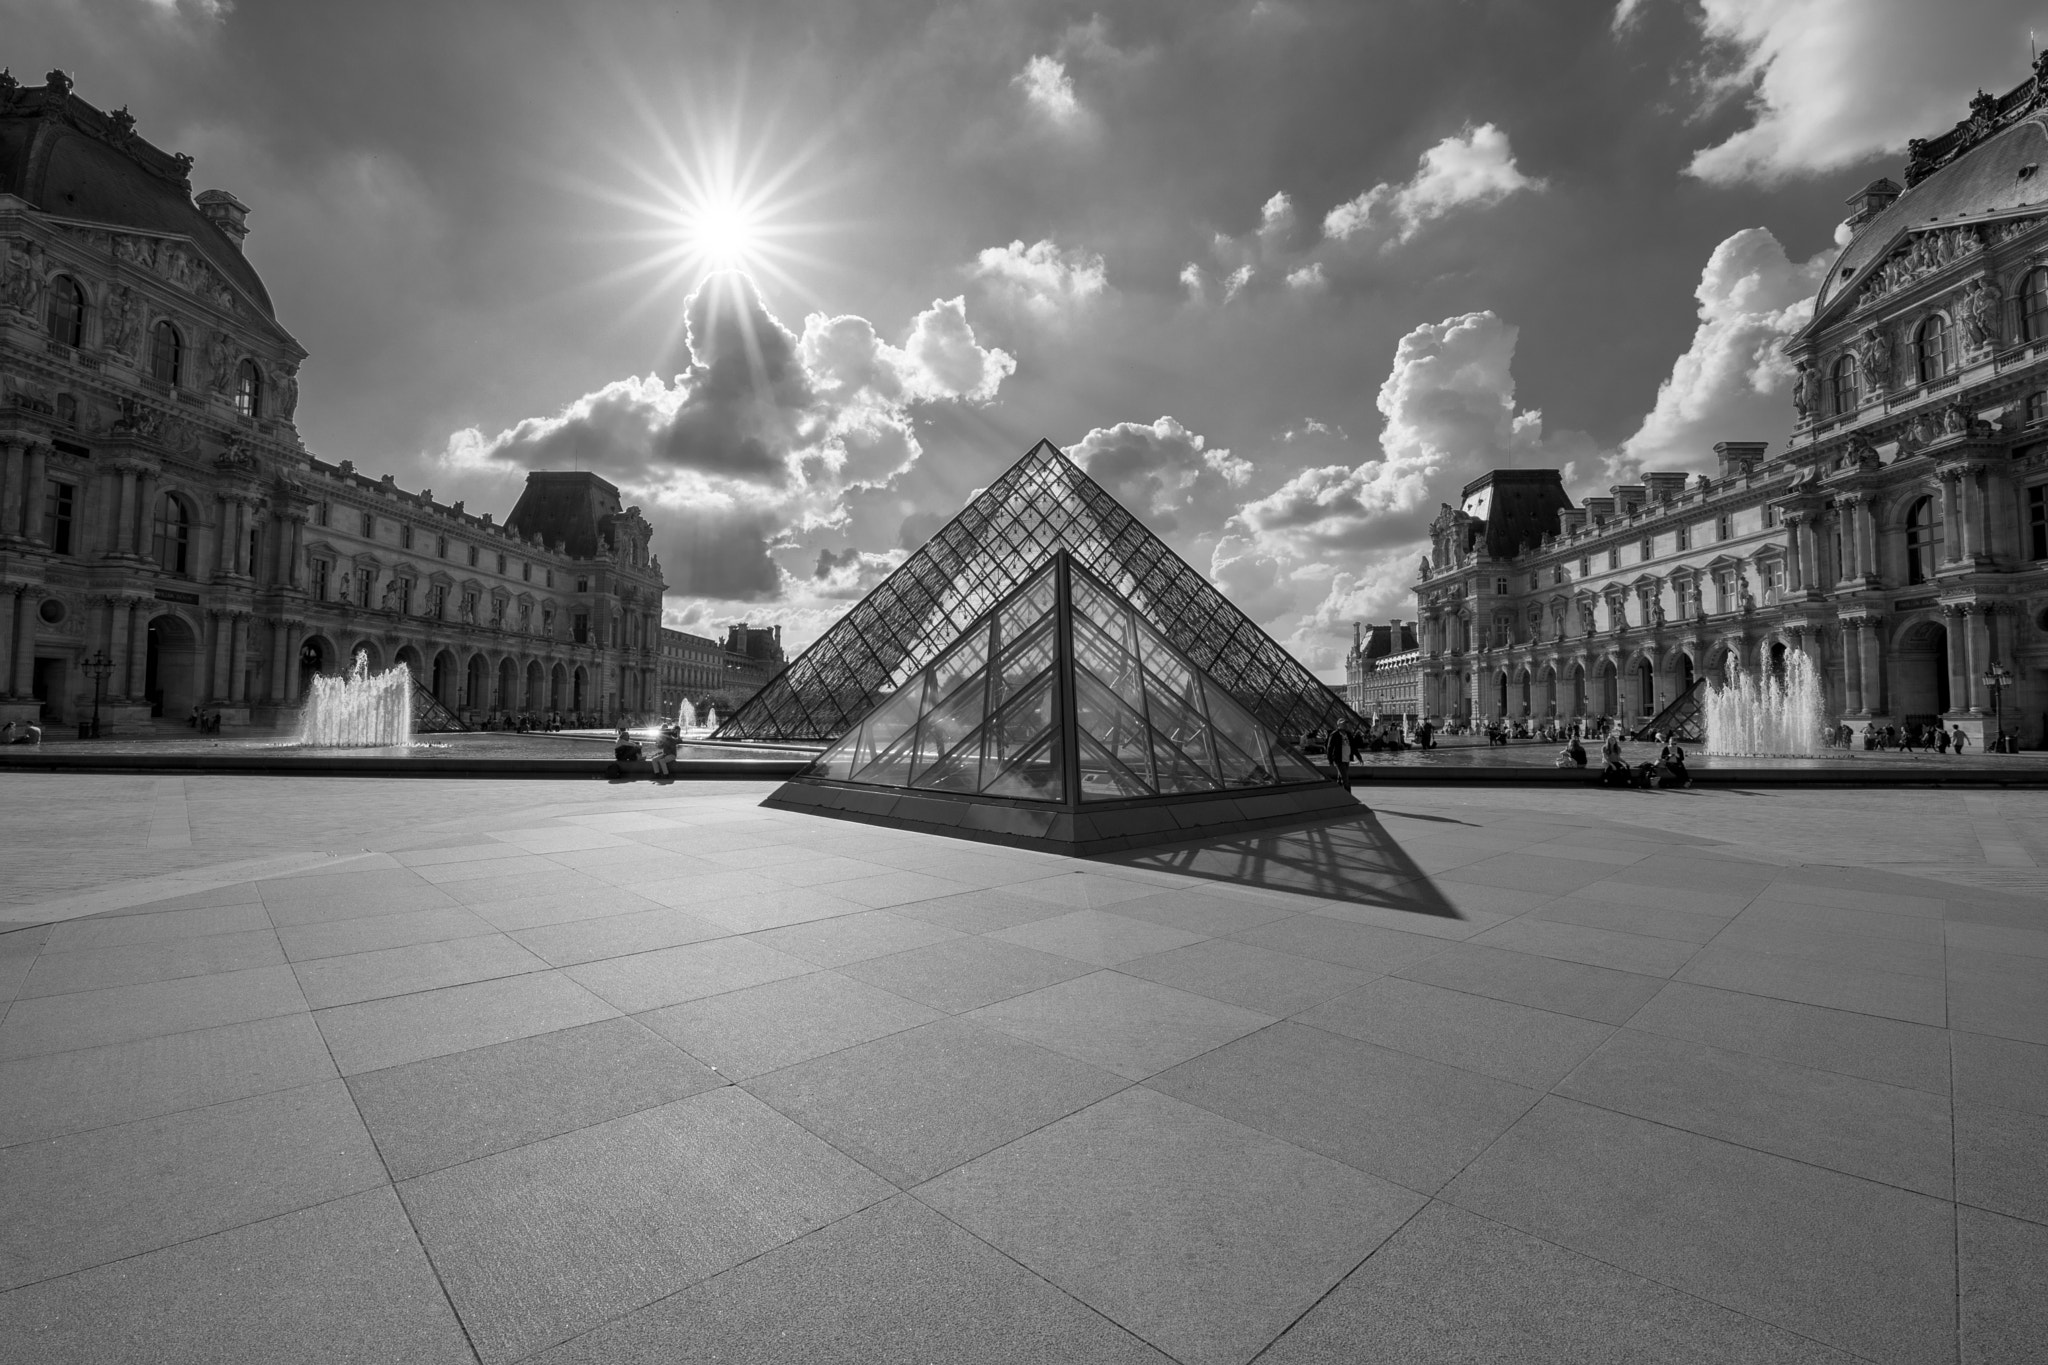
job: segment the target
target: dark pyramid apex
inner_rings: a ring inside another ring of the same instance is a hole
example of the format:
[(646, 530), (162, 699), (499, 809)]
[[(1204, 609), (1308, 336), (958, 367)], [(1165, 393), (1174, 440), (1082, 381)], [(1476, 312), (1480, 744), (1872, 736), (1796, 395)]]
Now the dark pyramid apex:
[(1360, 721), (1342, 701), (1048, 440), (1041, 439), (724, 724), (715, 737), (724, 740), (835, 740), (885, 695), (935, 660), (974, 621), (1062, 551), (1128, 601), (1148, 624), (1260, 721), (1287, 739)]

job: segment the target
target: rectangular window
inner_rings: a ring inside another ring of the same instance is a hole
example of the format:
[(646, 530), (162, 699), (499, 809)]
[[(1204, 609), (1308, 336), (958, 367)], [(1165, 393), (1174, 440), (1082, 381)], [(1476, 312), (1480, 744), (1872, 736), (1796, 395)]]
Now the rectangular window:
[(312, 592), (315, 600), (326, 601), (329, 594), (330, 562), (324, 559), (314, 559), (311, 564)]
[(579, 612), (574, 615), (572, 622), (572, 637), (575, 644), (590, 644), (590, 619), (587, 613)]
[(2031, 557), (2036, 560), (2048, 560), (2048, 485), (2035, 485), (2028, 490), (2028, 511)]
[(1716, 524), (1718, 541), (1725, 541), (1731, 538), (1732, 530), (1732, 519), (1729, 514), (1723, 513), (1718, 516)]
[(492, 602), (491, 623), (494, 627), (502, 626), (504, 620), (507, 603), (507, 599), (500, 597), (494, 597)]
[(478, 602), (478, 594), (474, 591), (466, 591), (463, 596), (462, 614), (465, 621), (475, 624)]
[(1509, 593), (1508, 579), (1504, 577), (1498, 577), (1495, 581), (1495, 591), (1497, 595), (1505, 596)]
[(373, 539), (375, 534), (375, 520), (373, 514), (366, 512), (361, 515), (361, 534), (366, 539)]
[(1646, 536), (1641, 539), (1639, 550), (1639, 557), (1641, 562), (1649, 562), (1654, 556), (1654, 545), (1652, 537)]
[(448, 590), (446, 586), (436, 585), (431, 589), (430, 596), (431, 614), (434, 619), (445, 620), (446, 603)]
[(259, 528), (251, 528), (248, 534), (247, 555), (247, 570), (250, 577), (260, 581), (263, 576), (260, 571), (261, 555), (261, 533)]
[(374, 588), (375, 570), (367, 568), (357, 569), (357, 606), (368, 607), (374, 604), (372, 596)]
[(1684, 552), (1690, 550), (1690, 527), (1686, 525), (1681, 525), (1676, 528), (1675, 535), (1675, 549), (1679, 552)]
[(2048, 420), (2048, 391), (2037, 391), (2028, 395), (2025, 401), (2025, 424), (2032, 426)]
[(1773, 529), (1778, 525), (1779, 509), (1774, 505), (1766, 504), (1762, 510), (1763, 525), (1765, 529)]
[(467, 553), (469, 566), (476, 567), (479, 563), (479, 552), (478, 548), (474, 546), (470, 546)]
[(414, 580), (407, 578), (398, 579), (397, 603), (399, 612), (404, 615), (412, 615)]
[(45, 527), (45, 540), (54, 553), (68, 555), (73, 553), (73, 529), (76, 512), (76, 486), (66, 482), (52, 481), (47, 485)]
[(545, 586), (550, 589), (554, 588), (555, 584), (554, 572), (552, 568), (548, 568), (545, 574)]
[(1530, 575), (1529, 590), (1533, 592), (1540, 590), (1540, 573), (1532, 571)]
[(436, 552), (438, 558), (446, 559), (448, 554), (448, 542), (445, 536), (437, 537), (437, 545)]
[(501, 553), (496, 556), (496, 572), (500, 575), (505, 575), (507, 567), (507, 560), (505, 555)]
[(323, 500), (315, 505), (315, 521), (317, 525), (324, 528), (330, 525), (330, 505)]
[(1609, 570), (1617, 570), (1620, 566), (1620, 550), (1618, 546), (1611, 546), (1608, 551), (1607, 557)]
[(1727, 613), (1731, 608), (1731, 597), (1732, 587), (1729, 575), (1724, 571), (1715, 574), (1714, 579), (1716, 594), (1716, 613)]
[(532, 567), (530, 562), (522, 563), (522, 580), (530, 583), (532, 579)]
[(1561, 562), (1553, 566), (1553, 583), (1561, 585), (1565, 580), (1565, 567)]
[(1578, 572), (1581, 580), (1589, 577), (1591, 572), (1590, 567), (1591, 561), (1590, 556), (1586, 556), (1582, 555), (1579, 565)]
[(584, 577), (578, 577), (575, 590), (579, 593), (584, 593), (589, 591), (589, 580)]
[(400, 541), (402, 549), (412, 550), (414, 542), (414, 528), (409, 524), (402, 524), (400, 534)]
[(1778, 598), (1778, 564), (1774, 561), (1761, 561), (1758, 567), (1760, 588), (1763, 601), (1767, 604), (1775, 603)]

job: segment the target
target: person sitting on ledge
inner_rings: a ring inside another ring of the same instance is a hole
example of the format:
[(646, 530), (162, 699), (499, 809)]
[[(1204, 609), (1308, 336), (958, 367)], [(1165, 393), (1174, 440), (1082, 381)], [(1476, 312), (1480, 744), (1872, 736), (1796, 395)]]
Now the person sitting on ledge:
[(1669, 736), (1660, 753), (1659, 765), (1664, 771), (1657, 784), (1665, 788), (1682, 788), (1690, 785), (1690, 779), (1686, 767), (1685, 752), (1675, 736)]

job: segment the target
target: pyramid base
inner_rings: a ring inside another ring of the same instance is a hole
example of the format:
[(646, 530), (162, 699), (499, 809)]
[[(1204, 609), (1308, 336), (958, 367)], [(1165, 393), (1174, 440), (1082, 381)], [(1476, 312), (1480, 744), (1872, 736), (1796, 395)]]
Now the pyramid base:
[(905, 791), (798, 777), (786, 782), (762, 802), (763, 806), (900, 829), (1080, 857), (1239, 834), (1365, 809), (1361, 802), (1335, 782), (1249, 792), (1204, 794), (1087, 806), (1079, 811), (1040, 803), (1008, 802), (977, 796)]

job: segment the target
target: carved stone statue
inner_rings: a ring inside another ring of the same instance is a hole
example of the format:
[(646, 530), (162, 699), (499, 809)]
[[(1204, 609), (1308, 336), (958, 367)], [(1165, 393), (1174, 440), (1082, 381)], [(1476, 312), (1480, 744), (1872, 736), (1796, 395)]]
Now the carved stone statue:
[(1746, 614), (1754, 612), (1756, 605), (1747, 575), (1739, 572), (1735, 575), (1738, 591), (1738, 598), (1740, 610)]
[(1969, 424), (1969, 415), (1959, 401), (1953, 402), (1942, 409), (1940, 418), (1944, 435), (1961, 435), (1967, 432)]
[(1578, 604), (1582, 633), (1588, 635), (1597, 634), (1596, 607), (1594, 601), (1587, 599), (1581, 599)]
[(206, 357), (211, 376), (211, 386), (214, 390), (224, 392), (232, 379), (233, 357), (229, 338), (223, 331), (215, 330), (211, 334), (207, 343)]
[(283, 367), (276, 384), (279, 417), (288, 422), (293, 421), (299, 394), (298, 383), (296, 379), (297, 368), (294, 364)]
[(474, 596), (466, 593), (461, 601), (458, 613), (459, 619), (464, 623), (472, 625), (476, 624), (476, 606)]
[(2000, 294), (1996, 286), (1980, 278), (1972, 283), (1963, 295), (1960, 310), (1964, 333), (1970, 350), (1980, 350), (1994, 345), (1999, 339)]
[(347, 605), (350, 601), (350, 581), (353, 573), (349, 570), (344, 568), (337, 574), (336, 589), (336, 602)]
[(399, 580), (395, 576), (386, 582), (383, 588), (380, 601), (382, 608), (388, 611), (397, 611), (401, 605), (399, 598), (400, 592)]
[(1856, 344), (1855, 352), (1866, 388), (1872, 391), (1883, 390), (1888, 384), (1891, 372), (1891, 349), (1888, 340), (1878, 328), (1873, 327), (1866, 330)]
[(1799, 361), (1796, 367), (1792, 388), (1792, 401), (1798, 418), (1803, 421), (1809, 417), (1817, 387), (1814, 372), (1810, 363), (1806, 361)]
[(1653, 627), (1662, 628), (1665, 624), (1665, 615), (1661, 592), (1652, 592), (1648, 597), (1649, 617), (1650, 623)]
[(136, 353), (140, 337), (139, 310), (131, 289), (126, 286), (119, 286), (110, 292), (104, 310), (102, 331), (106, 346), (117, 354), (133, 358)]
[(47, 284), (43, 275), (44, 253), (41, 244), (31, 241), (21, 250), (9, 249), (5, 285), (5, 303), (39, 324), (43, 321)]

